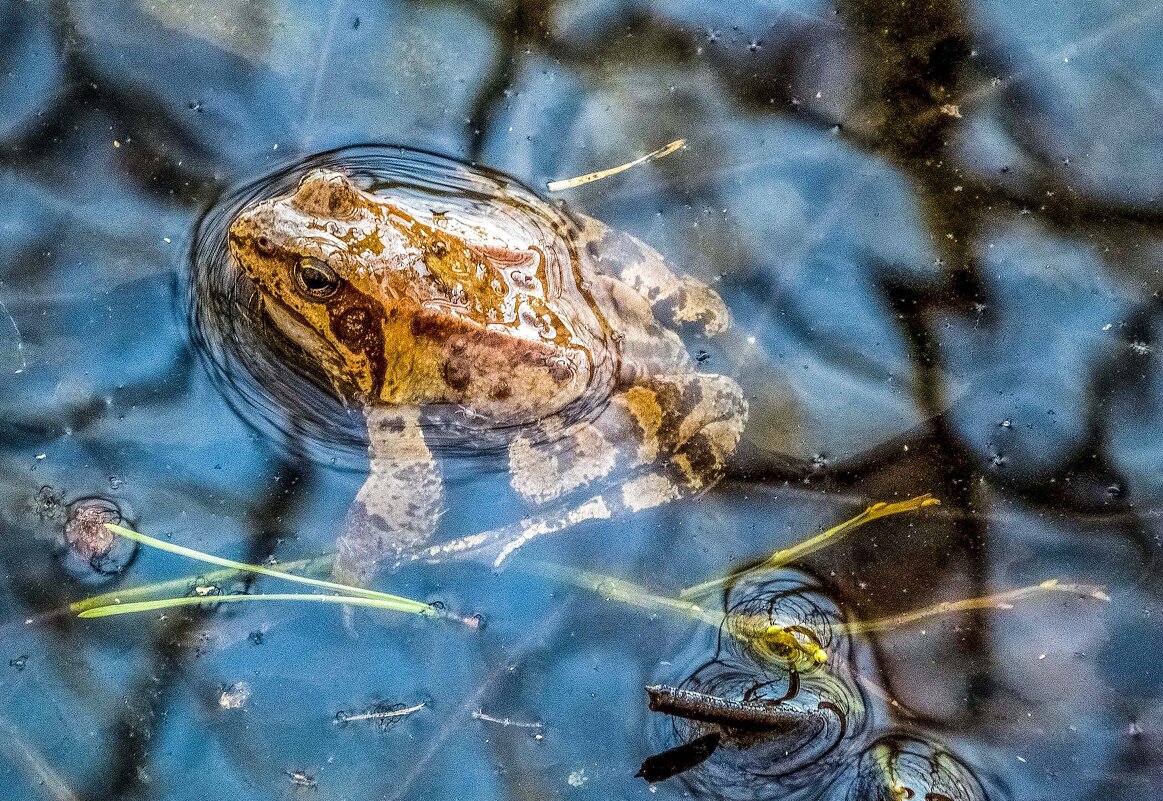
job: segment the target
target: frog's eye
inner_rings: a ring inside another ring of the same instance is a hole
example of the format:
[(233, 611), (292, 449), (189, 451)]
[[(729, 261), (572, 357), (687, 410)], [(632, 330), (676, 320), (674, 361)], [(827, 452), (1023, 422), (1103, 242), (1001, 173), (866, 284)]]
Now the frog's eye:
[(324, 261), (310, 257), (304, 257), (296, 262), (293, 269), (293, 275), (297, 289), (309, 298), (322, 300), (331, 297), (338, 291), (340, 284), (340, 279), (333, 269)]

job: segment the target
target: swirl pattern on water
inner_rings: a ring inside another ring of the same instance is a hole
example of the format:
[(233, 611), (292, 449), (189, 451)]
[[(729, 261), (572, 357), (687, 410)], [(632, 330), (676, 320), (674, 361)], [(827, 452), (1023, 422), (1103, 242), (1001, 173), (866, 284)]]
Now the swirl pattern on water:
[[(887, 714), (879, 692), (874, 698), (865, 692), (861, 656), (852, 637), (844, 630), (844, 612), (817, 581), (799, 571), (783, 570), (743, 580), (730, 588), (725, 603), (727, 610), (714, 658), (698, 666), (676, 689), (650, 688), (653, 709), (670, 715), (660, 738), (670, 748), (645, 762), (641, 776), (655, 782), (677, 774), (693, 796), (739, 801), (842, 799), (849, 801), (895, 801), (912, 798), (934, 801), (983, 801), (1005, 797), (999, 790), (987, 791), (981, 779), (949, 749), (924, 736), (882, 726)], [(770, 713), (770, 724), (764, 725), (761, 718)]]
[[(795, 571), (783, 571), (773, 576), (737, 583), (730, 591), (726, 603), (728, 610), (714, 658), (697, 667), (681, 684), (680, 688), (724, 699), (765, 706), (795, 715), (803, 724), (769, 730), (741, 729), (673, 715), (661, 738), (670, 745), (688, 743), (717, 732), (722, 736), (715, 749), (701, 764), (681, 774), (681, 779), (694, 796), (746, 801), (777, 798), (798, 799), (817, 798), (832, 776), (857, 754), (871, 723), (869, 702), (854, 676), (851, 643), (839, 630), (843, 613), (812, 578)], [(817, 648), (827, 652), (827, 668), (810, 658)], [(777, 630), (782, 636), (761, 640), (758, 633)]]

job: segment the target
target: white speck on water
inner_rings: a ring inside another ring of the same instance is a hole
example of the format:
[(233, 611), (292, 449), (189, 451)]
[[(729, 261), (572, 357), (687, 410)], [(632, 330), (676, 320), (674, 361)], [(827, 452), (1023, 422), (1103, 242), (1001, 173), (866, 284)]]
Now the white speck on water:
[(237, 682), (224, 688), (218, 700), (219, 706), (224, 709), (238, 709), (244, 706), (251, 695), (251, 690), (248, 684), (244, 682)]
[(1110, 323), (1106, 323), (1102, 328), (1103, 331), (1107, 331), (1111, 330), (1112, 326), (1112, 324)]
[(580, 768), (569, 773), (567, 780), (568, 783), (571, 787), (578, 788), (584, 785), (588, 780), (584, 768)]
[(21, 374), (27, 367), (27, 363), (22, 335), (14, 318), (1, 298), (0, 298), (0, 308), (8, 319), (15, 334), (17, 352), (20, 356), (21, 360), (21, 366), (14, 370), (14, 374)]

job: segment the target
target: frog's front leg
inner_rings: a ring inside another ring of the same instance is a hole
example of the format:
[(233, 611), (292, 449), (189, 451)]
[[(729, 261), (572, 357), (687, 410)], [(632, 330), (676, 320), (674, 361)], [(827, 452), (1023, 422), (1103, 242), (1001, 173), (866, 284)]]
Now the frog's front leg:
[(374, 575), (378, 562), (396, 562), (404, 553), (419, 549), (432, 539), (442, 511), (443, 484), (439, 468), (424, 438), (417, 408), (370, 405), (366, 411), (369, 438), (370, 472), (347, 515), (343, 533), (339, 539), (334, 572), (338, 580), (365, 586)]
[(616, 518), (705, 491), (718, 481), (741, 436), (747, 418), (747, 404), (740, 387), (726, 376), (693, 373), (648, 378), (613, 396), (607, 408), (596, 420), (576, 425), (567, 430), (543, 432), (541, 440), (522, 435), (510, 447), (511, 484), (521, 495), (536, 503), (550, 505), (545, 512), (504, 527), (433, 547), (412, 557), (433, 561), (466, 557), (490, 559), (496, 567), (521, 546), (537, 537), (563, 530), (587, 520)]
[(597, 270), (626, 284), (647, 300), (658, 319), (678, 327), (692, 325), (703, 335), (712, 336), (725, 331), (729, 325), (729, 313), (723, 301), (715, 291), (697, 279), (676, 274), (657, 251), (632, 235), (612, 228), (593, 218), (582, 217), (580, 238), (589, 257)]

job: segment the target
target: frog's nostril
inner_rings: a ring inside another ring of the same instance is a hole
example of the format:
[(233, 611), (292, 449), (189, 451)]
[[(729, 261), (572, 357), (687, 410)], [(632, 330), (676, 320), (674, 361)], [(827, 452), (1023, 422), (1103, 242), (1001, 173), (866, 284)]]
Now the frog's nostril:
[(274, 243), (267, 235), (261, 235), (255, 238), (255, 247), (260, 254), (267, 256), (271, 255), (274, 250)]

